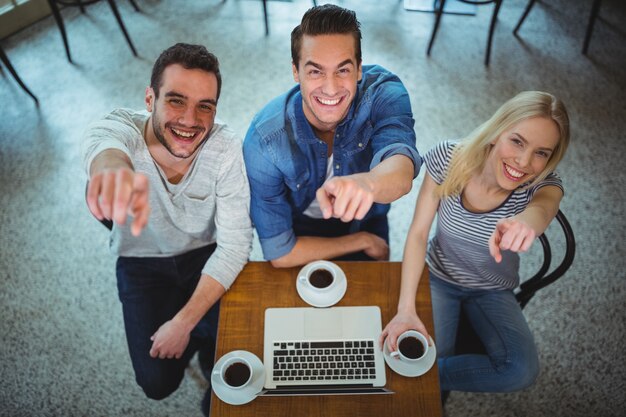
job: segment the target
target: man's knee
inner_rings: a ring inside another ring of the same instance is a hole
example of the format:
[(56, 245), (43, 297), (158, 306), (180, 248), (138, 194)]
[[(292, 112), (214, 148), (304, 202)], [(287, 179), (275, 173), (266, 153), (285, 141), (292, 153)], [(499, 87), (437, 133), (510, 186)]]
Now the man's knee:
[(170, 376), (162, 376), (158, 377), (154, 375), (149, 376), (145, 375), (141, 376), (137, 375), (136, 381), (143, 390), (146, 396), (151, 399), (160, 400), (167, 397), (177, 390), (181, 382), (182, 378), (178, 378)]

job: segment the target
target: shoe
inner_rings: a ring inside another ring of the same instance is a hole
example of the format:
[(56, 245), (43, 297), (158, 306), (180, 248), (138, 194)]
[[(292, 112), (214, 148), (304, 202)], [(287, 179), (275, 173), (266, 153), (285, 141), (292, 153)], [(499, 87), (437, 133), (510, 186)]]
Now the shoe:
[(213, 367), (215, 360), (215, 342), (211, 339), (207, 344), (199, 349), (198, 354), (198, 359), (201, 370), (206, 380), (211, 384), (211, 375)]
[(201, 410), (203, 414), (203, 416), (208, 417), (210, 417), (211, 399), (211, 388), (209, 388), (205, 393), (201, 403)]

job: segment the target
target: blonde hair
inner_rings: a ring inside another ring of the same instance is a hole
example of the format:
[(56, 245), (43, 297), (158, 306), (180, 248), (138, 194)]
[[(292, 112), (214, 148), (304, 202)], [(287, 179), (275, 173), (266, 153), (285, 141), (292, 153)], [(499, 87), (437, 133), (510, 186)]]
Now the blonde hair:
[(482, 124), (465, 138), (455, 147), (445, 180), (436, 189), (437, 194), (441, 199), (460, 194), (472, 176), (480, 172), (483, 168), (494, 142), (505, 132), (524, 120), (535, 117), (542, 117), (550, 119), (555, 122), (559, 130), (560, 136), (556, 147), (553, 151), (545, 168), (528, 186), (535, 185), (544, 179), (553, 171), (563, 157), (569, 144), (570, 136), (568, 115), (565, 106), (562, 101), (551, 94), (538, 91), (526, 91), (520, 93), (502, 105), (489, 120)]

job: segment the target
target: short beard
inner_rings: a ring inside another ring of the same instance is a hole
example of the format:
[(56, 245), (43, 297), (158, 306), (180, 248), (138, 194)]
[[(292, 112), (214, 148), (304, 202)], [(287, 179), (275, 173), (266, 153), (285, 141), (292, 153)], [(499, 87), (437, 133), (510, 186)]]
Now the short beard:
[(155, 135), (157, 139), (167, 150), (170, 154), (178, 158), (185, 159), (192, 157), (196, 152), (201, 145), (205, 143), (211, 133), (209, 131), (204, 138), (197, 145), (190, 154), (177, 154), (167, 142), (161, 129), (160, 130), (159, 122), (156, 117), (153, 116), (152, 119), (153, 130)]

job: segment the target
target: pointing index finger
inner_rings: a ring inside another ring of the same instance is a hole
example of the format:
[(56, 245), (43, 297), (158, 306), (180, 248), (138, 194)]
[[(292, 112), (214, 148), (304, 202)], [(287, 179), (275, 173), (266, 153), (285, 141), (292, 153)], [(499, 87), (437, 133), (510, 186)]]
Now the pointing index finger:
[(325, 184), (317, 190), (316, 195), (319, 205), (323, 215), (324, 219), (328, 219), (332, 216), (333, 210), (332, 203), (330, 198), (325, 188), (326, 184)]
[(489, 240), (489, 251), (491, 255), (495, 260), (499, 264), (501, 260), (500, 246), (499, 248), (500, 238), (500, 233), (498, 229), (496, 228), (492, 234)]
[(101, 210), (99, 206), (99, 197), (101, 186), (102, 177), (96, 175), (89, 181), (87, 189), (87, 201), (88, 207), (93, 215), (99, 220), (103, 220), (103, 215)]

